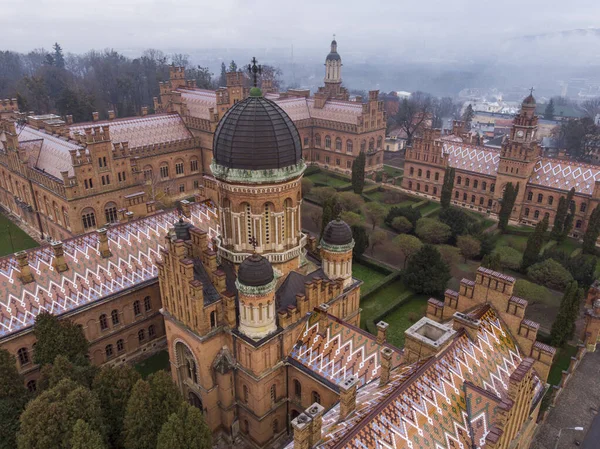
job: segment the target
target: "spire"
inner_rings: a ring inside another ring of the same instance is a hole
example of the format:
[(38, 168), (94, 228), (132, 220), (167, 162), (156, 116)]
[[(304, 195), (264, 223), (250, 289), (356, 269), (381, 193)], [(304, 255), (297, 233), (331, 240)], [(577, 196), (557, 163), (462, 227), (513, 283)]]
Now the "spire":
[(336, 53), (337, 51), (337, 45), (336, 36), (334, 32), (333, 37), (333, 39), (331, 43), (331, 51), (332, 53)]
[(247, 69), (253, 81), (253, 87), (250, 91), (250, 97), (258, 97), (262, 96), (262, 91), (258, 87), (258, 78), (262, 73), (262, 65), (257, 65), (257, 61), (255, 57), (253, 57), (250, 64), (248, 65)]

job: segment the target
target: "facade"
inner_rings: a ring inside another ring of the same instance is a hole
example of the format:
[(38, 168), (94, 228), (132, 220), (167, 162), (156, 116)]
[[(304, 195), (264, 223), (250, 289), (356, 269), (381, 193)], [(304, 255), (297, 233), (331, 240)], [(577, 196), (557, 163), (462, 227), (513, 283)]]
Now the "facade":
[(500, 150), (478, 145), (462, 131), (462, 123), (456, 121), (451, 133), (442, 134), (440, 130), (428, 129), (406, 150), (405, 173), (402, 183), (403, 188), (435, 198), (440, 198), (444, 175), (446, 166), (455, 167), (455, 178), (452, 204), (497, 215), (505, 186), (509, 182), (519, 186), (519, 193), (510, 219), (516, 222), (533, 225), (548, 215), (552, 224), (560, 196), (566, 196), (570, 188), (575, 188), (574, 206), (575, 210), (574, 226), (571, 235), (576, 238), (582, 236), (585, 231), (590, 214), (600, 201), (600, 167), (568, 160), (543, 157), (537, 140), (538, 118), (535, 114), (535, 101), (531, 95), (524, 100), (520, 113), (515, 116), (510, 133), (503, 142)]
[[(292, 89), (282, 93), (271, 92), (270, 86), (262, 85), (266, 98), (272, 100), (283, 109), (293, 121), (299, 131), (305, 161), (334, 171), (350, 173), (353, 161), (361, 151), (367, 154), (366, 171), (382, 171), (386, 120), (383, 101), (379, 100), (379, 91), (370, 91), (368, 99), (356, 98), (350, 101), (348, 92), (342, 85), (342, 61), (337, 49), (337, 42), (332, 40), (330, 53), (326, 56), (324, 84), (312, 97), (309, 90)], [(227, 86), (213, 91), (195, 88), (193, 81), (185, 81), (185, 69), (177, 67), (171, 70), (171, 79), (160, 86), (160, 97), (155, 99), (155, 110), (179, 113), (191, 132), (199, 139), (205, 173), (210, 174), (208, 168), (212, 160), (212, 139), (219, 121), (230, 107), (248, 96), (249, 89), (245, 85), (246, 78), (242, 72), (227, 73)]]
[(0, 201), (31, 233), (43, 239), (60, 240), (105, 226), (154, 213), (157, 206), (169, 206), (172, 200), (191, 196), (201, 190), (203, 170), (199, 156), (198, 141), (186, 127), (182, 119), (176, 114), (145, 115), (146, 107), (140, 117), (117, 119), (109, 110), (110, 121), (72, 124), (69, 116), (66, 121), (55, 115), (29, 116), (25, 124), (6, 119), (0, 123)]

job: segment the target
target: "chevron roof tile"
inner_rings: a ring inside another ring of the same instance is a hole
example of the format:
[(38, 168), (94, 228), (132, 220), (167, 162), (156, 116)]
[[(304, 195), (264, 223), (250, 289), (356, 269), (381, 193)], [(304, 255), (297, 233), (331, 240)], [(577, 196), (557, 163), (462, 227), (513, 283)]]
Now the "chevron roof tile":
[(443, 150), (447, 157), (451, 166), (456, 168), (487, 175), (495, 176), (497, 172), (500, 158), (500, 152), (491, 148), (444, 140), (443, 143)]
[(596, 181), (600, 181), (600, 167), (595, 165), (590, 165), (567, 160), (544, 158), (538, 161), (529, 180), (531, 184), (563, 190), (567, 191), (574, 187), (576, 192), (589, 195), (593, 194), (594, 186)]

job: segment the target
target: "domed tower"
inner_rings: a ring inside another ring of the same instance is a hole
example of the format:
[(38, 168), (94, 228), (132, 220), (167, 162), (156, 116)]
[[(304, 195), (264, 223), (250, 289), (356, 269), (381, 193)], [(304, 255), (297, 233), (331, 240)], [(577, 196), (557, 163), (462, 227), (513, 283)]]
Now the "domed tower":
[(332, 280), (343, 279), (345, 288), (352, 283), (352, 250), (354, 246), (354, 242), (351, 227), (339, 218), (329, 222), (326, 226), (320, 243), (322, 260), (322, 268), (327, 277)]
[(331, 43), (331, 49), (329, 54), (327, 55), (325, 64), (326, 68), (325, 82), (326, 86), (329, 84), (342, 84), (341, 71), (342, 64), (341, 58), (337, 51), (337, 42), (334, 35), (334, 38)]
[(301, 263), (306, 236), (301, 233), (300, 210), (302, 201), (301, 192), (301, 178), (306, 166), (302, 158), (300, 137), (292, 120), (277, 104), (263, 97), (260, 89), (253, 87), (250, 92), (250, 96), (231, 107), (220, 121), (214, 134), (212, 171), (217, 181), (218, 201), (221, 223), (221, 234), (218, 239), (218, 256), (231, 262), (237, 266), (254, 252), (263, 255), (282, 275), (299, 267)]
[(262, 339), (276, 330), (275, 297), (276, 280), (272, 266), (266, 258), (258, 254), (253, 254), (245, 259), (239, 267), (236, 283), (239, 299), (239, 331), (253, 339)]

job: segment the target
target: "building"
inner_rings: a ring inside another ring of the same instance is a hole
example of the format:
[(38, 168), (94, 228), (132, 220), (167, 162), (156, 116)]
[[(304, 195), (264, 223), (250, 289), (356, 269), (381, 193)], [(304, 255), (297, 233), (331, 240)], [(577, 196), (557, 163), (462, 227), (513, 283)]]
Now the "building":
[(337, 449), (390, 447), (405, 448), (487, 448), (500, 449), (529, 447), (534, 432), (542, 398), (546, 389), (546, 379), (555, 353), (555, 349), (536, 341), (538, 324), (524, 318), (527, 301), (511, 295), (515, 279), (480, 267), (475, 281), (462, 280), (459, 292), (447, 291), (445, 302), (429, 299), (427, 315), (406, 331), (402, 362), (397, 368), (390, 367), (387, 350), (382, 348), (382, 371), (379, 378), (358, 388), (342, 386), (339, 403), (326, 411), (314, 404), (292, 422), (294, 437), (286, 449), (320, 448)]
[[(357, 97), (352, 101), (342, 83), (342, 61), (337, 49), (337, 40), (331, 42), (330, 53), (326, 56), (324, 84), (312, 97), (309, 90), (293, 89), (281, 93), (273, 92), (270, 86), (263, 83), (262, 88), (266, 97), (278, 104), (294, 122), (300, 134), (304, 159), (308, 162), (334, 171), (350, 173), (353, 161), (361, 151), (367, 154), (366, 171), (382, 171), (386, 120), (383, 101), (379, 100), (379, 91), (370, 91), (367, 100)], [(212, 139), (218, 123), (230, 107), (248, 96), (247, 80), (243, 72), (227, 73), (227, 86), (214, 91), (195, 88), (193, 81), (186, 81), (184, 68), (172, 68), (169, 82), (160, 83), (160, 97), (155, 99), (155, 110), (166, 112), (177, 112), (193, 134), (199, 139), (202, 153), (202, 164), (207, 174), (212, 158)]]
[(574, 205), (575, 211), (574, 225), (571, 235), (576, 238), (582, 236), (585, 231), (590, 214), (600, 201), (600, 167), (569, 160), (543, 157), (537, 140), (538, 118), (535, 114), (535, 100), (531, 94), (523, 101), (520, 113), (514, 118), (510, 133), (503, 142), (500, 150), (490, 148), (472, 143), (462, 130), (462, 123), (456, 122), (451, 133), (442, 134), (439, 130), (428, 129), (406, 150), (405, 172), (401, 187), (436, 199), (440, 197), (446, 166), (455, 167), (454, 190), (452, 200), (453, 204), (486, 213), (498, 214), (505, 186), (509, 182), (519, 186), (519, 191), (511, 217), (514, 222), (533, 225), (547, 216), (553, 224), (560, 196), (566, 196), (571, 187), (575, 189)]
[(143, 108), (141, 117), (118, 119), (109, 110), (109, 120), (73, 124), (70, 115), (64, 120), (55, 115), (29, 116), (24, 124), (7, 119), (0, 122), (0, 199), (3, 207), (19, 219), (21, 225), (42, 239), (60, 240), (99, 228), (154, 213), (158, 206), (169, 207), (173, 200), (192, 196), (201, 190), (203, 170), (199, 156), (198, 141), (187, 128), (181, 117), (172, 113), (146, 115), (147, 108)]

